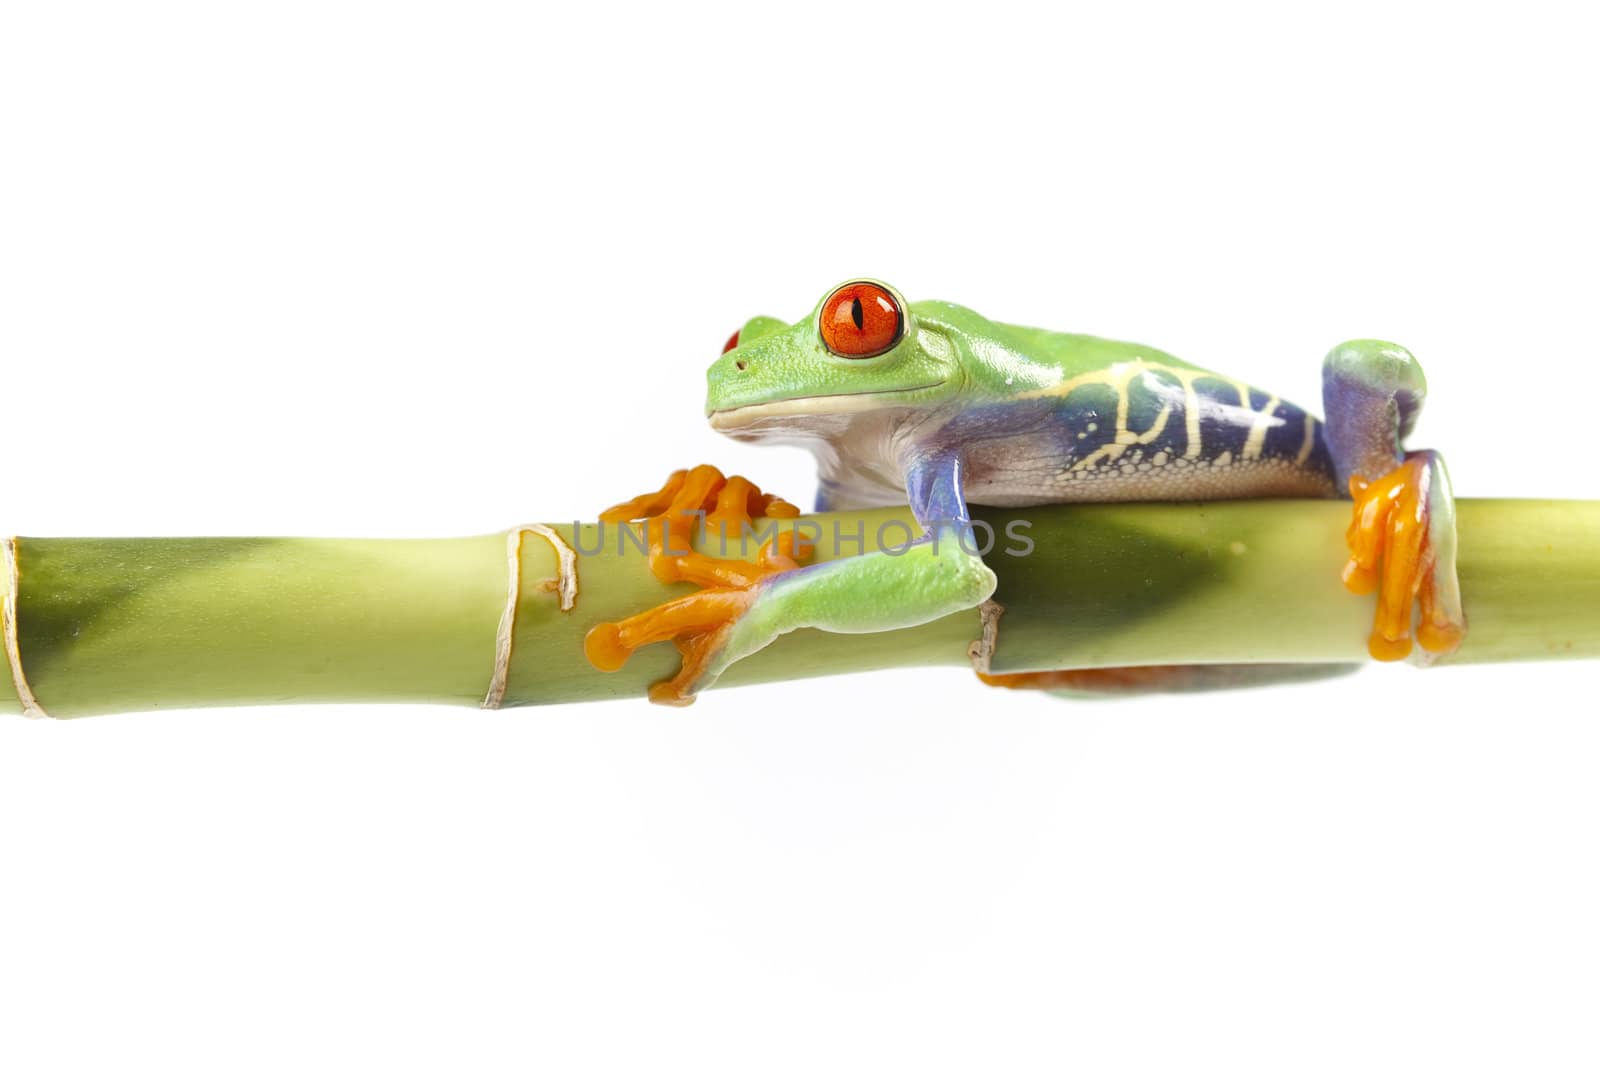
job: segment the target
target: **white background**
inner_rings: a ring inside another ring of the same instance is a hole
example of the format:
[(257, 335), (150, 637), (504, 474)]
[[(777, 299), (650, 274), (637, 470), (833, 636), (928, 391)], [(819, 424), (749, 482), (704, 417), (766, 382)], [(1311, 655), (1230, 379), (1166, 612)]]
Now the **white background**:
[[(1592, 26), (1552, 5), (1095, 5), (1091, 14), (1029, 6), (297, 4), (6, 4), (0, 30), (0, 527), (25, 534), (462, 534), (591, 514), (686, 462), (713, 461), (808, 501), (809, 459), (718, 440), (700, 420), (704, 366), (748, 315), (801, 316), (831, 283), (861, 272), (1007, 320), (1141, 340), (1315, 404), (1321, 353), (1351, 335), (1394, 338), (1420, 355), (1433, 389), (1417, 441), (1446, 451), (1462, 496), (1594, 496), (1600, 174)], [(983, 688), (955, 671), (893, 672), (711, 694), (686, 713), (635, 702), (486, 713), (422, 707), (193, 710), (65, 724), (0, 720), (0, 1055), (13, 1064), (142, 1062), (761, 1063), (1575, 1063), (1600, 1057), (1600, 665), (1390, 669), (1316, 687), (1085, 706)]]

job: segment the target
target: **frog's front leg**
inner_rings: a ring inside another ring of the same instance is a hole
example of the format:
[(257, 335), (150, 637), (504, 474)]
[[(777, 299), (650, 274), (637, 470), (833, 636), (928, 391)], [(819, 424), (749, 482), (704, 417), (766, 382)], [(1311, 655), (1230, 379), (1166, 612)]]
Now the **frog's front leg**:
[(1451, 652), (1459, 645), (1465, 628), (1456, 570), (1456, 532), (1450, 480), (1442, 456), (1431, 450), (1408, 452), (1402, 447), (1421, 409), (1427, 386), (1420, 366), (1406, 349), (1379, 341), (1351, 341), (1332, 350), (1324, 362), (1324, 406), (1329, 447), (1340, 484), (1347, 485), (1355, 507), (1347, 538), (1351, 554), (1343, 575), (1346, 586), (1356, 593), (1378, 592), (1378, 605), (1368, 651), (1379, 660), (1402, 659), (1412, 651), (1413, 605), (1421, 608), (1415, 639), (1428, 654)]
[(907, 488), (922, 534), (897, 553), (876, 552), (801, 568), (773, 570), (749, 582), (702, 583), (708, 587), (618, 623), (603, 623), (590, 633), (585, 646), (591, 662), (603, 669), (618, 669), (634, 649), (660, 640), (674, 640), (685, 657), (678, 676), (651, 686), (650, 699), (659, 703), (686, 705), (730, 665), (764, 647), (783, 634), (806, 626), (839, 633), (878, 632), (917, 625), (981, 603), (993, 593), (997, 579), (974, 549), (961, 483), (961, 462), (956, 454), (919, 455), (908, 463)]

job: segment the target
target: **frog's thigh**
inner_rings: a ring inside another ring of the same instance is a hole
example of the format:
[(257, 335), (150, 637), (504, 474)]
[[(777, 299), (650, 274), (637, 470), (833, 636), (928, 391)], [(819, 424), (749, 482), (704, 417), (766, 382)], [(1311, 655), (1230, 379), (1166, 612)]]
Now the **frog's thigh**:
[(947, 528), (937, 536), (924, 536), (897, 552), (878, 552), (837, 559), (772, 577), (751, 611), (753, 630), (773, 635), (807, 627), (842, 633), (871, 633), (919, 625), (983, 603), (993, 594), (997, 578), (977, 553), (964, 546), (963, 538)]
[(1355, 664), (1329, 663), (1325, 664), (1226, 664), (1151, 666), (1062, 670), (994, 675), (979, 672), (978, 677), (986, 684), (1001, 688), (1042, 690), (1056, 696), (1073, 697), (1107, 697), (1200, 692), (1322, 680), (1359, 669)]
[(1347, 484), (1355, 506), (1348, 538), (1352, 555), (1344, 573), (1345, 584), (1356, 593), (1379, 592), (1370, 650), (1375, 659), (1400, 659), (1412, 650), (1413, 605), (1420, 603), (1421, 621), (1416, 637), (1429, 653), (1447, 652), (1458, 646), (1464, 627), (1455, 563), (1456, 545), (1453, 499), (1444, 458), (1434, 451), (1405, 452), (1404, 442), (1415, 424), (1426, 395), (1426, 381), (1419, 363), (1402, 346), (1364, 339), (1341, 344), (1326, 356), (1323, 372), (1327, 440), (1341, 486)]
[(1326, 355), (1323, 367), (1323, 394), (1327, 440), (1341, 488), (1354, 476), (1372, 481), (1392, 471), (1404, 459), (1403, 442), (1415, 425), (1426, 395), (1426, 382), (1419, 362), (1402, 346), (1374, 340), (1356, 340), (1339, 345)]

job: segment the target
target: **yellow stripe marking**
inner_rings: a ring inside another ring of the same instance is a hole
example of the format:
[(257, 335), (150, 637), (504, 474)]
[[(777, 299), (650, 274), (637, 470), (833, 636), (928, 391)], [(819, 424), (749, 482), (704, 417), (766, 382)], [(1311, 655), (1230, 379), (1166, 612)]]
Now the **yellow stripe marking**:
[(1249, 402), (1249, 384), (1202, 369), (1180, 367), (1137, 358), (1075, 375), (1053, 385), (1019, 394), (1018, 399), (1066, 398), (1079, 389), (1096, 385), (1109, 386), (1117, 395), (1116, 439), (1078, 461), (1070, 470), (1084, 470), (1106, 459), (1114, 461), (1134, 443), (1149, 444), (1164, 430), (1173, 405), (1165, 403), (1151, 428), (1142, 434), (1135, 434), (1126, 427), (1131, 381), (1151, 370), (1161, 370), (1177, 379), (1184, 392), (1186, 442), (1184, 457), (1191, 460), (1199, 458), (1203, 450), (1200, 414), (1200, 399), (1194, 384), (1201, 379), (1210, 379), (1234, 388), (1239, 396), (1239, 405), (1257, 415), (1239, 458), (1257, 459), (1264, 446), (1265, 435), (1275, 422), (1272, 413), (1279, 401), (1276, 395), (1269, 397), (1264, 408), (1258, 413)]
[(1308, 412), (1305, 417), (1303, 442), (1296, 458), (1297, 465), (1304, 466), (1314, 446), (1316, 419)]
[(1202, 447), (1200, 424), (1200, 407), (1198, 394), (1194, 386), (1193, 376), (1181, 376), (1185, 397), (1185, 414), (1186, 446), (1184, 455), (1186, 459), (1193, 460), (1199, 457)]
[(1259, 458), (1264, 446), (1266, 434), (1279, 421), (1272, 414), (1278, 403), (1278, 396), (1268, 396), (1261, 411), (1257, 411), (1250, 405), (1248, 391), (1241, 389), (1241, 405), (1254, 413), (1255, 416), (1240, 455), (1241, 460), (1251, 460)]

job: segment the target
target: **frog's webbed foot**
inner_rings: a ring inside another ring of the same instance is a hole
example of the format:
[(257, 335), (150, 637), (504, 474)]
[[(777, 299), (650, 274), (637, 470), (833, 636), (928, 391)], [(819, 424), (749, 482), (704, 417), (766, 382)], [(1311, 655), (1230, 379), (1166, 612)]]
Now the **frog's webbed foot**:
[(650, 571), (663, 582), (691, 581), (702, 589), (625, 619), (596, 625), (585, 638), (585, 655), (596, 668), (609, 671), (620, 669), (637, 648), (671, 639), (682, 654), (682, 667), (674, 677), (652, 684), (648, 695), (653, 702), (681, 706), (691, 703), (737, 625), (755, 601), (763, 578), (795, 569), (810, 555), (810, 545), (796, 544), (794, 533), (785, 531), (770, 542), (758, 560), (724, 559), (701, 554), (692, 547), (697, 526), (703, 518), (707, 535), (719, 538), (722, 545), (740, 544), (753, 518), (795, 518), (800, 510), (741, 477), (725, 477), (716, 467), (706, 465), (674, 472), (661, 489), (604, 511), (601, 521), (646, 523)]
[(1403, 452), (1402, 444), (1419, 414), (1427, 388), (1420, 366), (1405, 348), (1377, 341), (1353, 341), (1333, 349), (1324, 363), (1324, 395), (1328, 443), (1338, 477), (1348, 486), (1354, 511), (1347, 535), (1350, 556), (1343, 573), (1344, 585), (1356, 594), (1378, 593), (1374, 625), (1368, 644), (1371, 655), (1378, 660), (1400, 660), (1412, 653), (1414, 612), (1420, 614), (1414, 642), (1434, 656), (1455, 650), (1464, 636), (1465, 624), (1455, 566), (1456, 538), (1453, 498), (1443, 457), (1432, 451)]
[(1404, 659), (1412, 650), (1413, 606), (1420, 608), (1415, 642), (1430, 654), (1443, 654), (1458, 648), (1465, 630), (1455, 575), (1453, 509), (1443, 461), (1435, 452), (1412, 453), (1390, 473), (1371, 481), (1356, 475), (1349, 481), (1354, 513), (1346, 536), (1350, 554), (1342, 575), (1345, 586), (1359, 595), (1377, 591), (1378, 603), (1368, 649), (1376, 660)]

